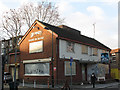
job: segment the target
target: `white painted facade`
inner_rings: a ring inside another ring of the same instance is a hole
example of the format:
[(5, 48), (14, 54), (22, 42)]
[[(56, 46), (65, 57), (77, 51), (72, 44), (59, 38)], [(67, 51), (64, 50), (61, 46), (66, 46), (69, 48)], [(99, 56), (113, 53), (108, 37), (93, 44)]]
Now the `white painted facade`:
[[(63, 58), (70, 59), (70, 57), (71, 57), (76, 60), (80, 60), (80, 62), (90, 62), (88, 61), (95, 62), (100, 62), (101, 61), (101, 57), (102, 49), (98, 49), (98, 55), (96, 56), (91, 55), (93, 54), (93, 48), (92, 50), (92, 54), (90, 50), (90, 48), (92, 47), (88, 46), (88, 54), (82, 54), (82, 49), (81, 44), (75, 43), (74, 44), (74, 52), (73, 53), (71, 52), (67, 52), (66, 48), (67, 50), (67, 41), (63, 40), (59, 40), (59, 58)], [(108, 53), (108, 52), (109, 51), (105, 52)]]
[[(73, 59), (74, 60), (79, 60), (79, 62), (83, 64), (86, 63), (87, 65), (87, 79), (89, 82), (91, 74), (94, 72), (96, 74), (97, 78), (101, 77), (105, 78), (105, 74), (108, 74), (109, 72), (109, 67), (107, 63), (106, 65), (104, 64), (100, 65), (102, 64), (100, 63), (101, 61), (101, 53), (103, 53), (103, 50), (102, 49), (98, 49), (98, 54), (97, 56), (93, 56), (93, 47), (88, 46), (88, 54), (83, 54), (82, 51), (82, 44), (76, 43), (74, 43), (74, 52), (67, 52), (67, 41), (63, 40), (59, 40), (59, 58), (64, 59), (70, 59), (71, 56)], [(82, 69), (82, 73), (83, 72), (85, 73), (84, 69)], [(109, 53), (107, 50), (106, 53)], [(101, 66), (99, 65), (103, 66), (102, 67), (98, 67)], [(105, 72), (105, 73), (103, 72), (104, 70)], [(105, 68), (101, 68), (103, 67), (104, 67)], [(106, 68), (106, 72), (105, 70)], [(100, 75), (101, 74), (103, 75)]]

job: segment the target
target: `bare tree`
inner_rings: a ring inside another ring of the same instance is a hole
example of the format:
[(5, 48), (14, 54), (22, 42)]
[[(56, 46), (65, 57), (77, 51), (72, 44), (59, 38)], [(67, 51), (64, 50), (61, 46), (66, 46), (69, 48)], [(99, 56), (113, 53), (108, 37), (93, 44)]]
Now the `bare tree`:
[(35, 20), (36, 19), (40, 20), (41, 21), (45, 22), (49, 24), (56, 25), (58, 25), (64, 22), (64, 19), (61, 18), (59, 12), (58, 11), (58, 7), (54, 6), (56, 5), (50, 2), (39, 2), (38, 5), (34, 5), (33, 3), (29, 3), (23, 6), (22, 7), (21, 9), (24, 17), (25, 19), (25, 21), (29, 28), (31, 25)]
[[(7, 34), (8, 37), (12, 38), (12, 47), (15, 53), (15, 59), (14, 63), (16, 64), (17, 60), (16, 57), (17, 59), (17, 50), (18, 46), (17, 42), (18, 44), (19, 35), (21, 34), (23, 22), (23, 16), (22, 18), (21, 14), (22, 16), (21, 11), (20, 9), (14, 10), (16, 9), (10, 9), (9, 11), (4, 13), (3, 17), (2, 22), (3, 31)], [(14, 85), (15, 89), (16, 87), (16, 67), (13, 69), (15, 69), (14, 72), (14, 83), (15, 81)], [(9, 44), (8, 46), (10, 46)]]
[(8, 35), (6, 36), (12, 38), (13, 43), (12, 44), (14, 49), (16, 45), (17, 45), (18, 37), (20, 34), (21, 34), (23, 22), (22, 19), (23, 19), (20, 13), (22, 12), (18, 9), (19, 10), (11, 9), (7, 12), (5, 12), (3, 17), (2, 22), (3, 32), (4, 32)]
[(35, 8), (32, 3), (29, 3), (24, 5), (20, 8), (22, 12), (21, 14), (23, 15), (23, 16), (25, 20), (24, 19), (25, 22), (28, 26), (29, 28), (31, 25), (35, 20), (36, 19), (38, 19), (34, 17), (36, 17)]
[(60, 15), (58, 11), (58, 7), (54, 4), (50, 2), (44, 1), (45, 2), (40, 2), (36, 4), (30, 3), (28, 3), (22, 6), (18, 9), (11, 9), (7, 12), (6, 12), (3, 14), (2, 25), (3, 30), (2, 31), (6, 33), (7, 37), (9, 37), (7, 36), (14, 38), (12, 37), (16, 37), (23, 33), (23, 29), (22, 28), (27, 25), (28, 29), (32, 24), (36, 19), (37, 19), (41, 21), (45, 22), (49, 24), (56, 25), (62, 24), (64, 21), (64, 19), (60, 17)]

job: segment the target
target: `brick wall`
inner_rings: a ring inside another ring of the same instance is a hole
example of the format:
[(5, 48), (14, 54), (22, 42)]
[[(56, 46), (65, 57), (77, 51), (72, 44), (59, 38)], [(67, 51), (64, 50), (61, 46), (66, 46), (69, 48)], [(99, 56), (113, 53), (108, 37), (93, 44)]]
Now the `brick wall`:
[[(39, 31), (42, 31), (42, 34), (41, 35), (37, 35), (31, 38), (31, 33), (36, 32), (38, 31), (38, 30), (37, 28), (33, 28), (29, 33), (24, 39), (20, 45), (20, 51), (21, 55), (20, 53), (21, 62), (24, 60), (28, 60), (41, 59), (48, 58), (52, 56), (52, 33), (49, 29), (48, 31), (42, 28), (40, 25), (36, 24), (35, 26), (37, 27), (38, 26), (40, 30)], [(24, 64), (22, 63), (20, 63), (20, 73), (21, 71), (20, 75), (20, 79), (22, 80), (23, 78), (27, 81), (31, 81), (35, 80), (39, 82), (42, 81), (46, 81), (49, 77), (50, 79), (51, 73), (51, 61), (50, 63), (50, 76), (46, 77), (47, 76), (40, 76), (42, 77), (38, 76), (31, 76), (27, 77), (29, 76), (24, 76)], [(29, 43), (40, 41), (43, 40), (43, 52), (35, 53), (30, 54), (29, 51)], [(56, 37), (54, 34), (53, 44), (54, 62), (54, 66), (56, 66), (56, 45), (57, 47), (56, 42)], [(31, 39), (35, 38), (39, 38), (41, 37), (45, 38), (43, 39), (32, 41), (28, 41)], [(56, 79), (56, 72), (54, 72), (54, 75)]]

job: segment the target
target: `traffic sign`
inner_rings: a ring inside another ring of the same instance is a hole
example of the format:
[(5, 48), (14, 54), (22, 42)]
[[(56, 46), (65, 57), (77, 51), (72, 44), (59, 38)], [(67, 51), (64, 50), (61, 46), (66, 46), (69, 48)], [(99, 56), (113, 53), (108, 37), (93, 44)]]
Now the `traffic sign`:
[(70, 57), (70, 66), (72, 66), (73, 59), (74, 58)]

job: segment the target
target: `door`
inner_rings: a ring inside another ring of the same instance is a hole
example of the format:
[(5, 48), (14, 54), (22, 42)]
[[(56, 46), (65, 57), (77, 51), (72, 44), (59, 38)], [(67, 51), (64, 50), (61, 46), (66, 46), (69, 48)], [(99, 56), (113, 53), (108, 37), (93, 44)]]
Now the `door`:
[(85, 81), (85, 65), (83, 63), (82, 68), (82, 80)]

